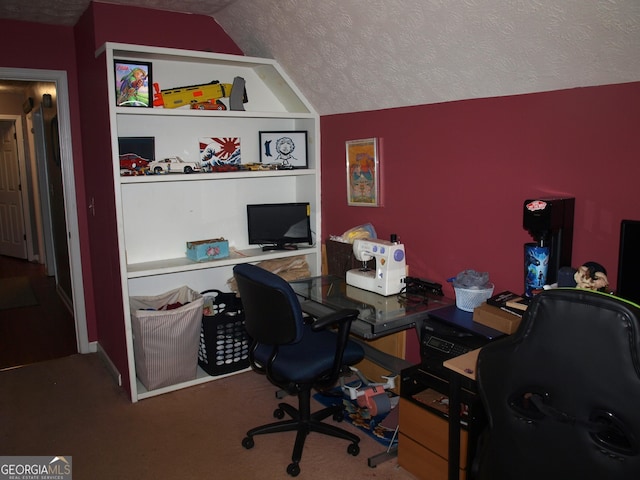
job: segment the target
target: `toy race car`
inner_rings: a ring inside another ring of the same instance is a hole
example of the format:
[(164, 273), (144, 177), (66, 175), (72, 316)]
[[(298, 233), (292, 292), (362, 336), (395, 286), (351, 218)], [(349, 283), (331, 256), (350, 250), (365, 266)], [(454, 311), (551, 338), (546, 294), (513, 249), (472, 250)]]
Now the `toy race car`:
[(121, 169), (136, 170), (142, 168), (147, 167), (150, 161), (136, 154), (132, 153), (128, 153), (126, 154), (122, 154), (119, 156), (120, 166)]
[(191, 109), (204, 110), (217, 110), (221, 111), (223, 110), (227, 110), (226, 106), (223, 102), (218, 99), (212, 99), (204, 102), (192, 103), (190, 107)]
[(172, 173), (187, 173), (185, 174), (202, 171), (200, 164), (193, 162), (187, 162), (176, 156), (177, 157), (171, 157), (160, 160), (150, 162), (148, 166), (151, 172), (155, 174)]

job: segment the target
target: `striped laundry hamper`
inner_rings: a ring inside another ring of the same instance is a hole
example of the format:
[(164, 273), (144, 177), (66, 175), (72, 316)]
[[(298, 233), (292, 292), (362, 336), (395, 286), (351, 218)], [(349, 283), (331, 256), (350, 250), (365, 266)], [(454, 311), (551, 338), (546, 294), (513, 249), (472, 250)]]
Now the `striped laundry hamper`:
[(188, 287), (184, 286), (157, 296), (146, 296), (130, 297), (130, 305), (136, 375), (148, 391), (195, 379), (197, 374), (198, 354), (203, 307), (203, 296)]

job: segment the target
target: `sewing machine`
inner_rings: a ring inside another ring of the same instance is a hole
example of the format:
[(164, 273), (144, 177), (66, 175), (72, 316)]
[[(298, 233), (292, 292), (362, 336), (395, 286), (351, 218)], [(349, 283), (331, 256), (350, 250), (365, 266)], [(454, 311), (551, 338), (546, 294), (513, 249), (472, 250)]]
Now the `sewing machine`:
[(406, 274), (405, 252), (403, 244), (377, 239), (355, 239), (353, 245), (353, 250), (355, 258), (365, 263), (370, 260), (374, 259), (376, 263), (375, 269), (364, 268), (353, 269), (346, 272), (346, 283), (355, 287), (370, 291), (385, 296), (393, 295), (400, 292), (404, 286), (404, 281)]

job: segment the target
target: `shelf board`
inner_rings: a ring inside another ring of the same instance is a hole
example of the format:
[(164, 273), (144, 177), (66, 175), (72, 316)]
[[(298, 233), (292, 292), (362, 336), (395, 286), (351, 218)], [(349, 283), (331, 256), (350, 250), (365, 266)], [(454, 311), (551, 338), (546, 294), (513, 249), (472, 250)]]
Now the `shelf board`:
[(229, 257), (203, 262), (196, 262), (184, 257), (175, 258), (131, 264), (127, 264), (127, 275), (129, 279), (183, 272), (230, 266), (242, 263), (255, 262), (272, 259), (291, 257), (299, 255), (304, 255), (317, 252), (316, 247), (302, 247), (296, 250), (289, 250), (285, 251), (281, 250), (264, 252), (261, 248), (254, 248), (243, 250), (231, 251)]
[(218, 65), (226, 65), (241, 68), (254, 68), (266, 65), (273, 66), (276, 62), (272, 59), (258, 57), (191, 50), (167, 47), (153, 47), (142, 45), (113, 42), (106, 42), (103, 46), (97, 49), (96, 53), (96, 57), (106, 50), (112, 50), (114, 56), (122, 56), (155, 60), (180, 61), (195, 63), (202, 63)]
[(285, 170), (271, 170), (249, 171), (198, 173), (185, 174), (183, 173), (176, 173), (153, 175), (127, 176), (122, 176), (118, 177), (121, 184), (144, 183), (172, 182), (197, 181), (211, 181), (231, 179), (275, 177), (303, 176), (316, 175), (316, 169), (304, 169)]
[(225, 374), (214, 376), (208, 374), (198, 366), (196, 377), (195, 379), (164, 387), (149, 391), (145, 387), (140, 380), (136, 378), (137, 388), (137, 399), (140, 400), (156, 396), (189, 387), (217, 380), (230, 376), (251, 371), (251, 368), (248, 368)]
[(252, 118), (283, 119), (316, 119), (315, 113), (300, 113), (280, 111), (243, 111), (221, 110), (200, 110), (183, 107), (173, 109), (156, 107), (149, 108), (114, 107), (116, 115), (121, 116), (127, 115), (146, 116), (185, 117), (198, 117), (239, 118), (243, 119)]

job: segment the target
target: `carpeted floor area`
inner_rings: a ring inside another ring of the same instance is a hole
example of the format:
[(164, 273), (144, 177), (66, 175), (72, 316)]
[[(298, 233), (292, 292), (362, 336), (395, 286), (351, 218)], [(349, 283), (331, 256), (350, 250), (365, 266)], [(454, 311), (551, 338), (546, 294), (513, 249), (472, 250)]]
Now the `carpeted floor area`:
[(27, 276), (19, 276), (15, 277), (0, 278), (0, 310), (17, 308), (29, 306), (37, 305), (38, 301)]
[[(199, 479), (260, 479), (289, 478), (285, 470), (289, 463), (295, 436), (292, 432), (255, 437), (255, 447), (250, 450), (243, 449), (241, 442), (247, 429), (273, 420), (272, 414), (278, 403), (273, 386), (262, 376), (248, 372), (141, 401), (133, 405), (123, 390), (115, 384), (97, 354), (75, 355), (0, 372), (0, 452), (4, 455), (72, 455), (74, 479), (109, 480), (116, 478), (141, 480), (162, 478)], [(397, 465), (396, 458), (371, 469), (366, 460), (384, 450), (379, 443), (345, 422), (344, 428), (352, 428), (361, 438), (361, 454), (355, 458), (347, 453), (348, 442), (313, 433), (308, 437), (301, 463), (300, 479), (354, 478), (411, 480), (416, 478)], [(322, 408), (318, 402), (313, 401), (313, 409)]]
[[(0, 370), (75, 354), (78, 352), (73, 314), (62, 300), (57, 290), (55, 277), (47, 276), (43, 265), (20, 259), (0, 255), (0, 297), (3, 293), (9, 297), (18, 296), (15, 291), (20, 284), (20, 290), (28, 289), (37, 301), (33, 304), (27, 306), (24, 300), (27, 296), (22, 295), (21, 305), (4, 309), (0, 309)], [(20, 282), (16, 282), (15, 278), (21, 278)], [(14, 294), (8, 291), (14, 290)]]

